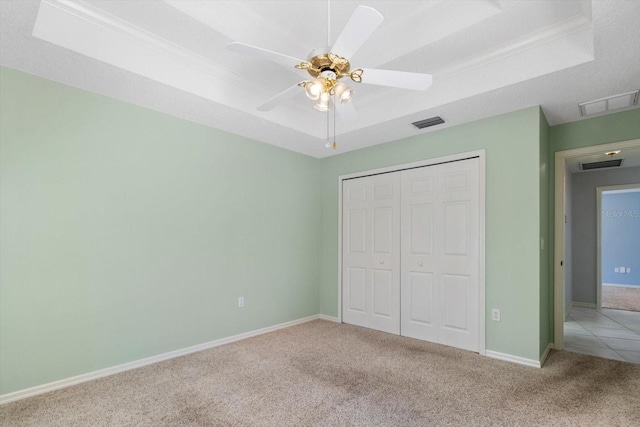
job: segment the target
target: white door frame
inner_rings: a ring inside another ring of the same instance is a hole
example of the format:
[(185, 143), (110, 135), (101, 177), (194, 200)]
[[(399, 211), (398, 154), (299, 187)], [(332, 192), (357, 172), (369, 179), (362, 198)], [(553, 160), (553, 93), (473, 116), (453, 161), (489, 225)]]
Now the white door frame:
[(597, 221), (597, 235), (596, 233), (597, 244), (597, 308), (602, 308), (602, 267), (601, 263), (602, 249), (601, 242), (602, 244), (601, 227), (601, 223), (602, 217), (601, 213), (602, 209), (601, 202), (602, 204), (602, 193), (605, 192), (619, 190), (633, 190), (637, 189), (640, 190), (640, 183), (635, 183), (633, 184), (608, 186), (596, 187), (596, 199), (597, 209), (596, 213)]
[(422, 160), (420, 161), (353, 173), (338, 176), (338, 321), (342, 324), (342, 249), (343, 245), (342, 238), (342, 184), (343, 180), (363, 177), (371, 175), (394, 172), (414, 168), (422, 167), (474, 158), (479, 158), (479, 178), (480, 182), (479, 197), (479, 267), (478, 274), (479, 296), (478, 300), (479, 306), (479, 347), (479, 354), (484, 355), (486, 350), (485, 335), (486, 312), (485, 299), (485, 191), (486, 184), (485, 167), (486, 151), (484, 149), (468, 152), (460, 153), (442, 157)]
[(555, 152), (555, 199), (554, 226), (554, 349), (561, 351), (564, 347), (564, 321), (565, 317), (564, 308), (564, 268), (572, 266), (560, 266), (565, 258), (565, 247), (564, 243), (565, 229), (565, 181), (567, 176), (566, 161), (572, 158), (604, 153), (610, 151), (619, 149), (623, 150), (628, 148), (640, 146), (640, 139), (623, 141)]

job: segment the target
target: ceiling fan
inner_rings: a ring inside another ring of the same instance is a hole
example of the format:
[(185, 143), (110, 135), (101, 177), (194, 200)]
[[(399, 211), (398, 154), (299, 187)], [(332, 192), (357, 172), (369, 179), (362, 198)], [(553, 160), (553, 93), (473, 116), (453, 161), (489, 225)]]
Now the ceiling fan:
[(332, 102), (343, 121), (352, 122), (357, 116), (350, 101), (353, 95), (353, 90), (341, 81), (342, 78), (349, 77), (353, 82), (416, 90), (426, 90), (432, 85), (432, 75), (426, 74), (364, 68), (352, 69), (348, 58), (352, 57), (383, 21), (383, 16), (376, 10), (370, 7), (360, 5), (356, 9), (332, 47), (314, 49), (309, 55), (306, 61), (276, 52), (239, 42), (228, 43), (227, 48), (231, 51), (263, 58), (285, 66), (307, 71), (312, 78), (296, 84), (279, 93), (256, 108), (260, 111), (269, 111), (299, 93), (302, 87), (308, 97), (315, 101), (315, 110), (328, 111)]

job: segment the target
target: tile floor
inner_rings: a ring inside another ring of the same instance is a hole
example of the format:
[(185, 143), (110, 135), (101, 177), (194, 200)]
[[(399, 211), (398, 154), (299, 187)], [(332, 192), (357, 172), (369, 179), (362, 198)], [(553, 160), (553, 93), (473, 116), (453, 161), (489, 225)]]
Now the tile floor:
[(572, 307), (567, 320), (564, 324), (564, 350), (606, 358), (640, 364), (640, 312), (627, 311), (602, 308), (602, 309), (579, 307)]

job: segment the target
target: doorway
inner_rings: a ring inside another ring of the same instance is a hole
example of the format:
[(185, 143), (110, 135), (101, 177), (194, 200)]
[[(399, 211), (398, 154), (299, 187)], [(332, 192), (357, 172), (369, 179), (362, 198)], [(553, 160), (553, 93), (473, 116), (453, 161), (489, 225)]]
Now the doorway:
[(635, 184), (601, 187), (597, 188), (597, 209), (598, 289), (598, 308), (604, 308), (640, 312), (640, 269), (637, 262), (640, 257), (640, 203), (640, 183)]
[[(589, 350), (588, 354), (640, 363), (640, 319), (636, 318), (639, 313), (599, 307), (601, 294), (594, 282), (599, 282), (601, 275), (594, 272), (591, 276), (594, 283), (588, 294), (589, 302), (578, 298), (574, 301), (569, 285), (576, 280), (571, 271), (573, 253), (571, 249), (572, 215), (576, 218), (585, 213), (578, 207), (576, 212), (572, 213), (569, 194), (573, 191), (570, 170), (579, 160), (596, 161), (602, 160), (603, 153), (618, 150), (629, 155), (629, 161), (636, 155), (633, 161), (626, 162), (626, 166), (640, 166), (637, 162), (640, 157), (640, 139), (558, 152), (555, 153), (554, 276), (554, 349), (559, 350), (567, 349), (574, 352), (578, 348)], [(592, 265), (601, 266), (595, 259), (596, 245), (595, 239), (591, 246), (593, 257)], [(595, 206), (596, 199), (594, 185), (590, 198)], [(591, 230), (590, 234), (597, 235), (596, 230)], [(637, 178), (633, 180), (626, 182), (637, 182)], [(564, 339), (567, 330), (567, 340)], [(596, 222), (594, 217), (592, 225)]]

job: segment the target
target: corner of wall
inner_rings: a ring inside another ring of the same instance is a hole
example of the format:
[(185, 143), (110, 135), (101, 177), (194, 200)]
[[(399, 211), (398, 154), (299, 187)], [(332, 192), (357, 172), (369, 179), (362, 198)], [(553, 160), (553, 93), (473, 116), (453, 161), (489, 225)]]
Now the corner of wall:
[(550, 274), (551, 250), (550, 251), (552, 241), (550, 228), (551, 220), (551, 214), (549, 210), (550, 202), (550, 188), (551, 184), (550, 173), (550, 167), (549, 124), (541, 107), (539, 107), (539, 155), (540, 173), (539, 182), (540, 248), (539, 265), (540, 271), (539, 284), (540, 299), (539, 303), (540, 311), (540, 355), (544, 354), (552, 340), (553, 332), (553, 301), (552, 282)]

